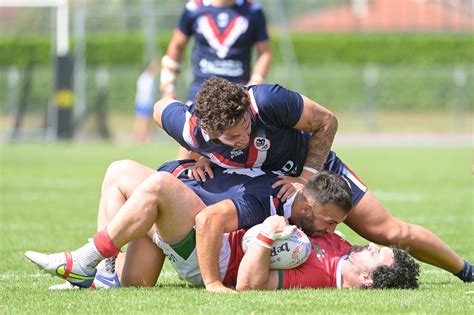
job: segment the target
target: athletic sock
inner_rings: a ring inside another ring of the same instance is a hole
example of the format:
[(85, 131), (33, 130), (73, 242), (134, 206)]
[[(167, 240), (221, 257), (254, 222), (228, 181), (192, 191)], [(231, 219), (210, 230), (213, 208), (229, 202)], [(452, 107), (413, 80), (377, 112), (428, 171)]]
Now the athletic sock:
[(95, 234), (93, 238), (93, 242), (98, 251), (104, 258), (108, 258), (114, 256), (118, 256), (120, 249), (115, 247), (115, 246), (112, 240), (105, 229)]
[(71, 254), (76, 257), (80, 265), (84, 269), (91, 269), (86, 272), (92, 272), (95, 268), (104, 258), (100, 253), (97, 248), (94, 244), (94, 242), (89, 242)]
[(474, 282), (473, 276), (473, 272), (474, 266), (469, 263), (470, 262), (464, 261), (464, 265), (461, 271), (455, 274), (455, 275), (463, 281), (466, 282)]

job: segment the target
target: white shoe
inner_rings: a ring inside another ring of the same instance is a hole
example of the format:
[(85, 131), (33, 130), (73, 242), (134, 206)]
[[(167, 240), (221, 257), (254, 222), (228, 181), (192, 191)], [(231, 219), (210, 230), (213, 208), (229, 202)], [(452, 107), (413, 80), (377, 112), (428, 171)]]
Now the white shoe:
[(59, 284), (52, 285), (47, 289), (55, 291), (65, 290), (69, 290), (80, 289), (79, 287), (74, 285), (67, 281), (66, 282)]
[(89, 267), (82, 267), (77, 258), (72, 253), (68, 252), (52, 254), (45, 254), (32, 251), (28, 251), (24, 254), (29, 260), (35, 264), (41, 269), (50, 274), (64, 279), (76, 286), (86, 288), (91, 286), (96, 273), (96, 269)]

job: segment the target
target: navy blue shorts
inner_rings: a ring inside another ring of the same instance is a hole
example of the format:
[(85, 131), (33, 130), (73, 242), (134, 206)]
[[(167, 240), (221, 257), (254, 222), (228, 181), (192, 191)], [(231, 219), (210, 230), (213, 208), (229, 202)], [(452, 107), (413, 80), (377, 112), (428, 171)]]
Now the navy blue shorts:
[(362, 198), (366, 192), (368, 188), (347, 165), (343, 163), (341, 159), (337, 157), (336, 153), (331, 151), (329, 154), (324, 166), (324, 170), (332, 171), (337, 174), (342, 176), (349, 184), (351, 188), (353, 196), (353, 206), (354, 208)]

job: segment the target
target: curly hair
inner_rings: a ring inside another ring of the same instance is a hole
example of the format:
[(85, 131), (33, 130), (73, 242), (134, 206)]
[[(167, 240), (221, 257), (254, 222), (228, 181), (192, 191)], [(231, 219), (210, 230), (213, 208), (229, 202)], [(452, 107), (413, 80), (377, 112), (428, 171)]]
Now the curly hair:
[(303, 192), (303, 196), (308, 200), (313, 200), (321, 206), (331, 203), (335, 205), (348, 214), (352, 208), (353, 204), (352, 199), (352, 191), (347, 181), (342, 177), (330, 171), (321, 171), (313, 176), (305, 185)]
[(394, 263), (390, 266), (380, 266), (375, 269), (372, 274), (373, 284), (370, 288), (373, 289), (386, 289), (390, 288), (395, 289), (414, 289), (418, 288), (419, 265), (414, 260), (408, 253), (406, 250), (395, 248), (393, 249), (394, 255)]
[(216, 137), (220, 135), (227, 129), (233, 126), (243, 118), (245, 113), (251, 104), (247, 94), (239, 85), (218, 77), (213, 76), (205, 81), (202, 86), (196, 97), (195, 105), (196, 115), (199, 118), (201, 127), (209, 133), (211, 137)]

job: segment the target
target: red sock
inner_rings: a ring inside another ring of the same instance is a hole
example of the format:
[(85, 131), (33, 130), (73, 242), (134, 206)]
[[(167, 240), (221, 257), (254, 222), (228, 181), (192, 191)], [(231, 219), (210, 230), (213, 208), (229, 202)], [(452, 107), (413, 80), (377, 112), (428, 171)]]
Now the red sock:
[(107, 258), (118, 255), (120, 251), (120, 249), (116, 248), (106, 230), (107, 229), (104, 229), (94, 235), (93, 240), (96, 247), (99, 252), (103, 257)]

